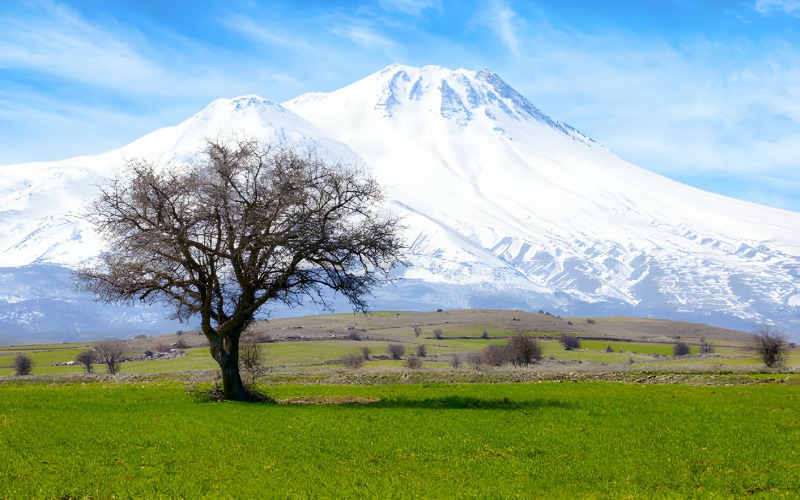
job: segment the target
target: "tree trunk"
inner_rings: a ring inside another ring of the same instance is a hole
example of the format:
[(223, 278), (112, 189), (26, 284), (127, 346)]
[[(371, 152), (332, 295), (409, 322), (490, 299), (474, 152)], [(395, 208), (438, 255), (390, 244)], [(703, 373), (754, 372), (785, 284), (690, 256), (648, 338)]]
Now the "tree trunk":
[(223, 384), (223, 393), (226, 400), (241, 401), (246, 401), (248, 396), (239, 372), (239, 340), (238, 336), (221, 338), (218, 334), (210, 335), (207, 334), (210, 343), (212, 356), (218, 363), (221, 369)]

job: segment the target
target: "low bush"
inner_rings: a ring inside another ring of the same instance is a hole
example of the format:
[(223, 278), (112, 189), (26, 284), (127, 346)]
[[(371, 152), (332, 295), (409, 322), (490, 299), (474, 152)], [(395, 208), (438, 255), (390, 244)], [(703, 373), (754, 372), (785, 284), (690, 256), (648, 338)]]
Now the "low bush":
[(424, 344), (419, 344), (417, 347), (417, 356), (421, 358), (423, 358), (427, 356), (427, 352), (426, 347)]
[(364, 360), (369, 360), (371, 355), (371, 349), (368, 347), (362, 347), (361, 350), (362, 356)]
[(433, 330), (434, 337), (437, 339), (441, 339), (443, 335), (442, 329), (438, 328), (437, 328)]
[(422, 328), (419, 326), (414, 326), (414, 333), (417, 338), (422, 334)]
[(398, 360), (405, 354), (405, 347), (400, 344), (389, 344), (387, 347), (387, 352), (393, 359)]
[(341, 361), (344, 366), (349, 369), (357, 369), (362, 367), (365, 359), (363, 355), (359, 355), (354, 353), (350, 353), (343, 357)]
[(673, 356), (677, 357), (678, 356), (684, 356), (690, 354), (690, 347), (687, 343), (683, 342), (676, 342), (673, 346)]
[(421, 358), (420, 358), (416, 356), (409, 356), (405, 364), (406, 367), (412, 369), (417, 369), (421, 368), (423, 363)]
[(572, 350), (580, 348), (580, 342), (579, 338), (573, 335), (561, 334), (559, 340), (564, 347), (565, 350)]
[(451, 363), (450, 362), (451, 366), (456, 369), (460, 368), (460, 367), (462, 363), (461, 357), (459, 354), (455, 354), (452, 356)]
[(33, 366), (33, 362), (30, 357), (22, 353), (18, 353), (15, 358), (12, 367), (16, 376), (23, 376), (28, 375), (31, 373)]

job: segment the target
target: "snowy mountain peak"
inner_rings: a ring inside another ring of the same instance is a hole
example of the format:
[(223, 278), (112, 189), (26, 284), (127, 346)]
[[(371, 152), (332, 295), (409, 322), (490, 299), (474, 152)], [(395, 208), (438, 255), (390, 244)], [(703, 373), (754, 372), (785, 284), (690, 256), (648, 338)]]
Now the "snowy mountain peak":
[(326, 101), (347, 101), (349, 106), (365, 104), (364, 96), (368, 97), (371, 110), (382, 118), (400, 120), (403, 115), (425, 115), (427, 119), (444, 120), (454, 126), (463, 127), (479, 122), (498, 133), (504, 130), (504, 123), (536, 121), (585, 144), (594, 144), (591, 140), (569, 125), (555, 121), (545, 114), (488, 68), (476, 72), (464, 69), (451, 70), (440, 66), (424, 66), (420, 68), (393, 64), (343, 89), (329, 94), (320, 93), (306, 94), (286, 103), (286, 107), (301, 114), (304, 107), (319, 107), (318, 103)]

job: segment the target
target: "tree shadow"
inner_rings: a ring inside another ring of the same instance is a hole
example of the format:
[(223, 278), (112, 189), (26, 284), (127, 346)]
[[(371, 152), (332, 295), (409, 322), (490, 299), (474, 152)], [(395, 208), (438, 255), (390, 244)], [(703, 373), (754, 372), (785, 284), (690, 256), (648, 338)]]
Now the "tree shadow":
[(508, 398), (497, 398), (489, 399), (466, 396), (445, 396), (424, 399), (396, 398), (389, 398), (365, 404), (373, 408), (398, 408), (431, 409), (435, 410), (444, 409), (495, 410), (530, 410), (542, 408), (568, 408), (573, 406), (562, 401), (546, 399), (538, 399), (522, 401), (515, 401)]

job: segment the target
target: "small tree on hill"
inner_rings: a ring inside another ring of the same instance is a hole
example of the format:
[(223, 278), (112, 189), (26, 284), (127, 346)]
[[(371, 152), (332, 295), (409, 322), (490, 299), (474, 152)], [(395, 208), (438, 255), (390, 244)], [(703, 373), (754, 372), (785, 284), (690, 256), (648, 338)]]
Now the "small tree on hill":
[(437, 328), (433, 330), (434, 337), (437, 339), (441, 339), (443, 335), (442, 329), (441, 328)]
[(239, 372), (240, 338), (262, 307), (272, 304), (300, 305), (306, 297), (324, 305), (328, 304), (327, 288), (346, 298), (356, 311), (367, 311), (366, 298), (374, 288), (388, 281), (391, 269), (400, 262), (404, 249), (399, 218), (385, 210), (383, 188), (359, 168), (323, 160), (312, 151), (285, 144), (264, 144), (253, 139), (236, 141), (208, 140), (193, 161), (157, 164), (137, 159), (129, 160), (122, 174), (101, 189), (99, 197), (87, 208), (86, 217), (110, 243), (95, 264), (76, 273), (84, 288), (105, 302), (162, 302), (172, 307), (174, 318), (185, 320), (198, 318), (212, 356), (221, 368), (224, 398), (234, 400), (249, 400)]
[(16, 356), (12, 365), (14, 372), (16, 376), (23, 376), (28, 375), (31, 373), (33, 366), (33, 362), (30, 357), (22, 353), (18, 353)]
[(95, 356), (99, 362), (106, 364), (108, 371), (112, 375), (116, 373), (116, 366), (123, 354), (126, 348), (125, 342), (120, 340), (111, 340), (98, 342), (94, 345)]
[(421, 327), (417, 325), (418, 326), (414, 326), (414, 334), (418, 339), (422, 333), (422, 329)]
[(776, 332), (768, 327), (763, 327), (759, 333), (756, 342), (756, 350), (761, 357), (766, 366), (771, 368), (782, 365), (788, 352), (789, 344), (788, 340), (783, 334)]
[(420, 343), (417, 347), (417, 356), (421, 358), (425, 358), (427, 355), (427, 350), (425, 345)]
[(95, 362), (97, 362), (96, 350), (88, 350), (78, 354), (75, 359), (76, 362), (84, 366), (86, 373), (93, 373), (93, 366)]

